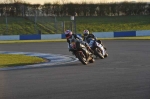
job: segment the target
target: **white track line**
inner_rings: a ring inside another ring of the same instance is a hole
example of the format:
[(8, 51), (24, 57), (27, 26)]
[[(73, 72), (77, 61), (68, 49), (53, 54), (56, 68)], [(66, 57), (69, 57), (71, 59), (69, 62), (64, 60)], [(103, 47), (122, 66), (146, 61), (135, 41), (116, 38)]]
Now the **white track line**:
[(22, 69), (34, 68), (41, 67), (47, 67), (45, 66), (49, 67), (47, 66), (58, 65), (62, 64), (71, 63), (76, 61), (79, 60), (74, 57), (65, 55), (57, 54), (53, 54), (49, 53), (47, 54), (43, 53), (29, 52), (19, 52), (5, 51), (0, 51), (0, 54), (21, 54), (29, 56), (34, 56), (46, 59), (49, 61), (47, 62), (37, 64), (29, 65), (20, 66), (12, 67), (0, 68), (0, 70), (7, 70)]

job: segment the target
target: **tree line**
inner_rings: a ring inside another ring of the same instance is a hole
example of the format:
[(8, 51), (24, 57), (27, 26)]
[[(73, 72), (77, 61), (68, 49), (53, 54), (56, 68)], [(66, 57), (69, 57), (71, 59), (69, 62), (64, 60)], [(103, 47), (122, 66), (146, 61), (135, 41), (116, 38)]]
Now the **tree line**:
[(34, 15), (41, 16), (74, 16), (72, 15), (81, 16), (114, 16), (131, 15), (150, 15), (150, 4), (148, 3), (138, 2), (130, 2), (112, 3), (103, 3), (91, 4), (84, 2), (86, 3), (68, 3), (64, 4), (54, 3), (46, 3), (42, 5), (40, 4), (32, 4), (21, 2), (15, 2), (11, 3), (0, 3), (0, 16), (24, 16), (22, 17), (29, 16), (36, 16)]

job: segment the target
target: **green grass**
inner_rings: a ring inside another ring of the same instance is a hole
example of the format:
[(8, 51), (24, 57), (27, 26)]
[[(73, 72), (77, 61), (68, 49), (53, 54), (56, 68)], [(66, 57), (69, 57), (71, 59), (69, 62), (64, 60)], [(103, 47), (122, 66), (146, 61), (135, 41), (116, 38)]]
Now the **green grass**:
[[(6, 24), (6, 18), (4, 17), (0, 17), (0, 36), (1, 34), (8, 35), (12, 35), (27, 34), (37, 34), (38, 32), (38, 30), (40, 30), (44, 33), (49, 34), (47, 33), (51, 33), (53, 32), (48, 29), (50, 29), (50, 25), (47, 29), (46, 24), (48, 23), (44, 22), (46, 23), (41, 23), (43, 18), (39, 19), (41, 21), (39, 21), (35, 24), (34, 20), (30, 20), (26, 18), (20, 17), (7, 17), (7, 23), (9, 24)], [(47, 20), (48, 22), (48, 19)]]
[[(142, 16), (117, 16), (109, 17), (111, 16), (99, 17), (94, 17), (96, 16), (90, 17), (75, 17), (76, 21), (76, 27), (77, 33), (82, 33), (84, 29), (88, 29), (91, 32), (106, 32), (113, 31), (111, 32), (118, 31), (129, 31), (136, 30), (134, 31), (141, 30), (150, 30), (150, 16), (148, 15), (144, 15)], [(31, 19), (27, 19), (20, 17), (8, 17), (8, 25), (6, 25), (6, 21), (5, 17), (0, 17), (0, 34), (11, 35), (30, 34), (34, 34), (38, 33), (38, 30), (41, 30), (42, 34), (53, 34), (57, 32), (58, 33), (63, 33), (63, 29), (62, 24), (63, 21), (66, 21), (65, 30), (66, 29), (71, 29), (70, 23), (68, 22), (67, 21), (70, 21), (70, 16), (66, 17), (56, 17), (58, 23), (57, 24), (57, 29), (55, 29), (56, 25), (54, 23), (54, 18), (50, 17), (38, 17), (37, 20), (37, 24), (34, 23), (34, 17), (29, 18)]]
[(15, 54), (0, 54), (0, 68), (7, 67), (12, 67), (17, 66), (28, 65), (40, 63), (45, 62), (47, 61), (43, 59), (38, 57), (30, 56)]
[(83, 23), (79, 21), (78, 24), (79, 27), (83, 27), (78, 29), (80, 29), (79, 32), (82, 28), (86, 28), (92, 32), (101, 32), (105, 31), (103, 32), (110, 31), (127, 31), (136, 30), (134, 31), (139, 30), (148, 30), (150, 29), (150, 25), (149, 22), (150, 24), (149, 16), (138, 16), (140, 17), (135, 16), (132, 16), (128, 17), (108, 17), (96, 18), (94, 23), (93, 21), (92, 23), (92, 20), (89, 21), (89, 23), (83, 22)]
[[(112, 32), (117, 31), (127, 31), (136, 30), (134, 31), (139, 30), (150, 30), (150, 18), (149, 20), (150, 16), (148, 15), (146, 16), (118, 16), (108, 17), (110, 16), (102, 17), (76, 17), (77, 32), (80, 33), (82, 33), (84, 29), (88, 29), (91, 32), (101, 32), (105, 31), (103, 32), (114, 31)], [(66, 17), (64, 18), (58, 19), (61, 20), (67, 20), (70, 18)]]
[(23, 34), (35, 33), (34, 24), (32, 22), (25, 19), (21, 17), (8, 17), (7, 20), (8, 25), (7, 23), (6, 25), (6, 21), (5, 17), (0, 17), (0, 34), (10, 35), (14, 35)]

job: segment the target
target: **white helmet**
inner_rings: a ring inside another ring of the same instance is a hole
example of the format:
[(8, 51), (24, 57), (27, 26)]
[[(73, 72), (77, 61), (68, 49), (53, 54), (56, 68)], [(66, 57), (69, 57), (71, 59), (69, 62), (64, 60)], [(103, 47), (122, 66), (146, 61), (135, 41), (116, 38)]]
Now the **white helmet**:
[(84, 30), (83, 33), (83, 34), (85, 37), (89, 35), (89, 31), (88, 30)]
[(72, 31), (70, 30), (66, 30), (65, 33), (66, 38), (69, 39), (72, 35)]

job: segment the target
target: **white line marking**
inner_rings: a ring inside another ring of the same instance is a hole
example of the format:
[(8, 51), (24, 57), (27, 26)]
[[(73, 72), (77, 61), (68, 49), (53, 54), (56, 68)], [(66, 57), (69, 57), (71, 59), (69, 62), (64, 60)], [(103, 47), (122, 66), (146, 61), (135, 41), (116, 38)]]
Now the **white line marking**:
[(74, 62), (78, 61), (78, 59), (74, 57), (65, 55), (58, 54), (54, 54), (48, 53), (49, 54), (41, 53), (27, 52), (20, 52), (6, 51), (0, 51), (0, 54), (21, 54), (29, 56), (34, 56), (42, 58), (49, 60), (50, 60), (50, 61), (42, 63), (30, 65), (21, 66), (13, 67), (0, 68), (0, 70), (7, 70), (22, 69), (35, 68), (40, 67), (44, 67), (48, 66), (46, 67), (50, 66), (65, 64)]

